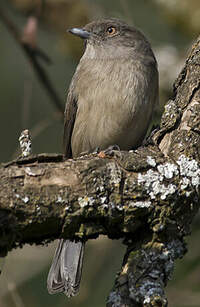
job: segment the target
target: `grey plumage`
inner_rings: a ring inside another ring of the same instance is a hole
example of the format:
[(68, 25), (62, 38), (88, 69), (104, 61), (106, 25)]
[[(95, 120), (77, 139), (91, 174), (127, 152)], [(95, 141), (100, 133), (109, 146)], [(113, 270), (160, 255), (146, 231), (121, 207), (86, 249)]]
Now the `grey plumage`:
[(50, 294), (58, 293), (59, 292), (63, 292), (69, 297), (74, 296), (77, 292), (79, 288), (81, 277), (83, 256), (84, 250), (84, 245), (81, 241), (76, 243), (68, 240), (60, 239), (59, 243), (55, 252), (54, 258), (48, 276), (47, 283), (47, 287)]
[[(65, 112), (64, 131), (64, 147), (66, 158), (77, 157), (84, 153), (93, 152), (97, 147), (102, 150), (111, 145), (117, 145), (123, 150), (129, 150), (138, 147), (144, 138), (152, 118), (154, 108), (158, 101), (158, 74), (156, 61), (150, 45), (144, 35), (138, 30), (117, 19), (104, 19), (88, 24), (82, 29), (73, 28), (70, 32), (85, 39), (86, 43), (85, 51), (78, 65), (69, 89)], [(80, 282), (84, 247), (82, 243), (77, 243), (61, 240), (53, 261), (49, 274), (47, 284), (50, 293), (63, 292), (69, 296), (77, 294)]]

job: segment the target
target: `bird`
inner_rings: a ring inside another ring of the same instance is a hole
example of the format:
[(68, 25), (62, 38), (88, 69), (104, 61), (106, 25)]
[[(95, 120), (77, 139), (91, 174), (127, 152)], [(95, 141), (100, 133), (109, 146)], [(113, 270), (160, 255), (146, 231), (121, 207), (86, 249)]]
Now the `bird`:
[[(115, 18), (104, 18), (91, 22), (82, 28), (73, 28), (68, 31), (84, 40), (84, 51), (70, 84), (68, 92), (64, 116), (64, 153), (66, 158), (76, 158), (94, 152), (97, 148), (102, 151), (113, 145), (119, 146), (120, 150), (131, 150), (138, 147), (144, 139), (151, 121), (155, 107), (158, 103), (158, 73), (157, 62), (149, 42), (141, 31), (135, 27)], [(50, 294), (63, 292), (69, 297), (76, 295), (80, 286), (85, 242), (78, 242), (60, 239), (47, 279), (47, 288)]]

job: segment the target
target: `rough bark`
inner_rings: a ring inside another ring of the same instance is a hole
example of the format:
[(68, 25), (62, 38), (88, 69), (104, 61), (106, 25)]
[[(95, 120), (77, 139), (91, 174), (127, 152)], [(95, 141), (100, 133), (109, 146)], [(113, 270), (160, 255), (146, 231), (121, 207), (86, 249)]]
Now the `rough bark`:
[(114, 286), (107, 300), (107, 306), (167, 306), (167, 300), (165, 296), (164, 289), (172, 273), (175, 259), (183, 256), (186, 251), (184, 237), (190, 233), (190, 225), (199, 207), (200, 173), (199, 161), (200, 155), (200, 37), (194, 44), (184, 67), (174, 85), (174, 96), (166, 105), (162, 118), (160, 129), (153, 137), (154, 143), (130, 152), (120, 152), (116, 151), (111, 155), (103, 153), (93, 154), (72, 160), (64, 160), (61, 155), (52, 155), (42, 154), (21, 159), (2, 165), (0, 173), (0, 253), (2, 257), (12, 249), (27, 243), (43, 244), (59, 237), (85, 240), (98, 237), (101, 233), (111, 238), (123, 238), (127, 248), (122, 267), (116, 278)]

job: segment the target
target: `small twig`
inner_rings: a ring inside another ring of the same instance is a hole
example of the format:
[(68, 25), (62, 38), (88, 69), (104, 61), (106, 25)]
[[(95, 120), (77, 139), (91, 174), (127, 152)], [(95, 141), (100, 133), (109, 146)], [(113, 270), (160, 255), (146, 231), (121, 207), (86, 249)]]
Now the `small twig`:
[[(61, 100), (58, 96), (46, 72), (39, 62), (38, 63), (37, 55), (42, 53), (44, 56), (44, 52), (39, 51), (39, 49), (32, 46), (31, 45), (24, 42), (23, 41), (16, 26), (5, 14), (2, 9), (1, 7), (0, 9), (0, 18), (15, 39), (18, 44), (23, 50), (30, 61), (35, 72), (38, 78), (44, 86), (44, 87), (47, 91), (51, 99), (51, 100), (56, 107), (62, 118), (63, 114), (63, 105)], [(48, 59), (48, 55), (44, 58)]]
[(61, 101), (51, 83), (51, 82), (42, 66), (40, 65), (35, 56), (35, 53), (29, 45), (25, 45), (25, 43), (23, 46), (24, 50), (31, 61), (31, 62), (33, 65), (33, 67), (39, 79), (43, 84), (47, 91), (52, 101), (60, 113), (61, 117), (63, 116), (63, 105)]
[(30, 155), (31, 153), (31, 145), (32, 145), (31, 141), (31, 137), (28, 129), (27, 129), (23, 131), (22, 131), (20, 136), (19, 139), (20, 146), (21, 152), (22, 157), (26, 157)]
[[(51, 126), (53, 122), (52, 118), (53, 117), (44, 119), (37, 123), (31, 128), (29, 132), (30, 132), (31, 136), (31, 140), (33, 140), (41, 133), (50, 126)], [(18, 146), (17, 148), (12, 155), (12, 157), (13, 159), (20, 155), (20, 149)], [(57, 120), (60, 118), (60, 113), (57, 112), (53, 114), (54, 119)]]
[(23, 33), (21, 35), (21, 42), (27, 45), (32, 48), (32, 49), (35, 53), (35, 55), (46, 62), (46, 64), (52, 64), (52, 62), (48, 55), (42, 50), (38, 47), (37, 46), (37, 39), (38, 19), (34, 16), (30, 16), (29, 18), (28, 16), (27, 22), (23, 29)]

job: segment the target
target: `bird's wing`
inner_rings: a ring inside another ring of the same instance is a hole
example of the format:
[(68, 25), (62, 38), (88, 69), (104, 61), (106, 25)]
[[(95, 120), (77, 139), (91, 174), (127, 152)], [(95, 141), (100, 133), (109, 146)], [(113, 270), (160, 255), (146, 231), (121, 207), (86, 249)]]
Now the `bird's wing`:
[(73, 95), (73, 91), (69, 89), (64, 116), (64, 132), (63, 141), (64, 149), (64, 153), (67, 158), (72, 158), (72, 154), (71, 141), (72, 134), (76, 116), (77, 110), (77, 100), (75, 96)]

